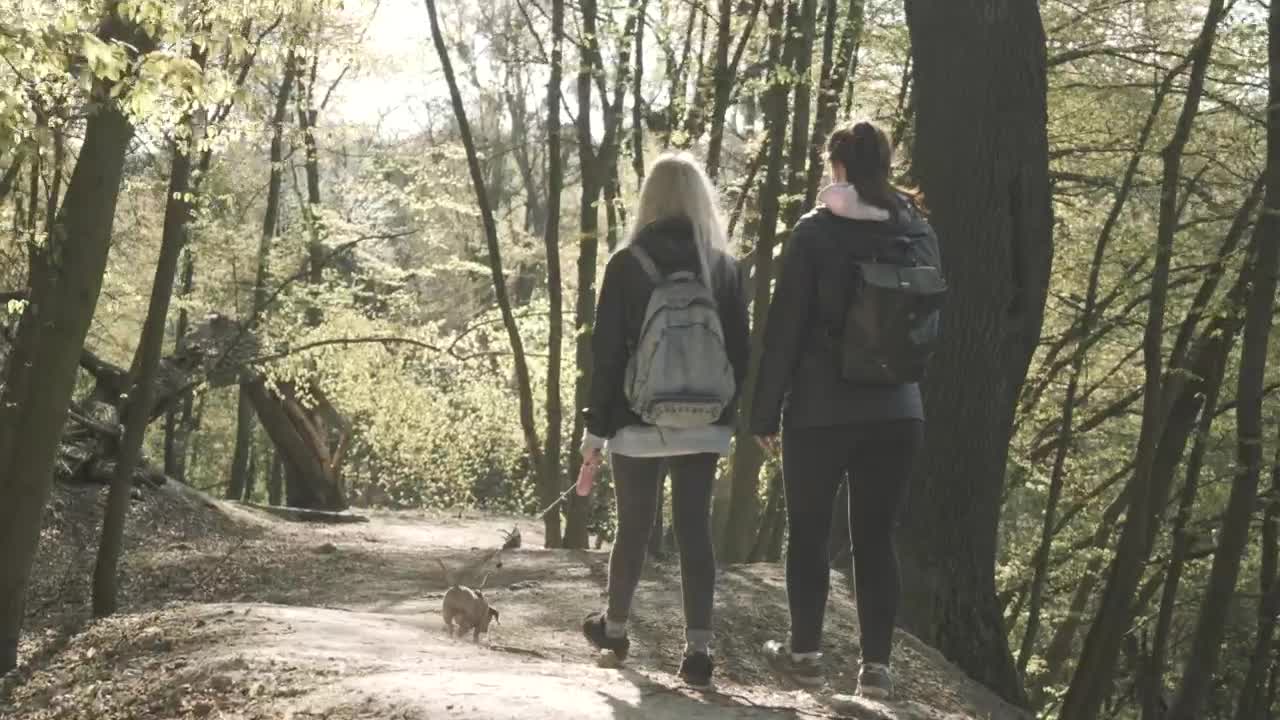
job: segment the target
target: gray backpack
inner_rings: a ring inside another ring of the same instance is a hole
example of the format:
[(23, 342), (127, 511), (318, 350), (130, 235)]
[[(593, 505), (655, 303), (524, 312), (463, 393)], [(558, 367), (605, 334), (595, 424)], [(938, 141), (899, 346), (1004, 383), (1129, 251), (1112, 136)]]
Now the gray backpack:
[(633, 411), (646, 423), (665, 428), (686, 428), (710, 425), (716, 421), (733, 400), (736, 389), (733, 369), (728, 358), (717, 304), (711, 289), (692, 272), (683, 271), (663, 276), (650, 257), (638, 246), (628, 248), (655, 286), (649, 300), (639, 338), (628, 362), (625, 389), (625, 395)]

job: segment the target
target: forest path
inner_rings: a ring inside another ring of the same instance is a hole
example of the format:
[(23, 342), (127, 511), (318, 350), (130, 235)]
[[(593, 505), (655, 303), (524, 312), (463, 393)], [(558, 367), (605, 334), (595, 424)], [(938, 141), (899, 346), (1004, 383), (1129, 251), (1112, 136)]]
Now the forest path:
[[(899, 634), (897, 654), (903, 701), (890, 708), (876, 705), (834, 706), (826, 696), (782, 688), (757, 651), (765, 639), (784, 636), (787, 618), (781, 568), (767, 564), (726, 569), (717, 584), (717, 692), (701, 693), (684, 688), (676, 677), (683, 637), (678, 562), (652, 563), (641, 584), (632, 624), (633, 653), (624, 669), (599, 668), (579, 629), (582, 616), (603, 605), (607, 552), (543, 550), (540, 528), (527, 520), (469, 514), (372, 512), (368, 523), (326, 526), (285, 522), (248, 508), (203, 500), (246, 531), (233, 540), (211, 532), (216, 548), (194, 541), (150, 559), (144, 545), (133, 549), (135, 612), (108, 619), (38, 651), (22, 682), (0, 692), (0, 718), (90, 718), (434, 718), (531, 720), (535, 718), (883, 718), (887, 720), (951, 720), (1019, 717), (911, 637)], [(439, 609), (447, 582), (438, 560), (465, 584), (478, 585), (487, 573), (486, 595), (502, 617), (481, 642), (447, 636)], [(848, 592), (834, 592), (827, 622), (830, 691), (852, 692), (857, 653), (856, 617)], [(514, 523), (520, 527), (525, 547), (492, 556)]]

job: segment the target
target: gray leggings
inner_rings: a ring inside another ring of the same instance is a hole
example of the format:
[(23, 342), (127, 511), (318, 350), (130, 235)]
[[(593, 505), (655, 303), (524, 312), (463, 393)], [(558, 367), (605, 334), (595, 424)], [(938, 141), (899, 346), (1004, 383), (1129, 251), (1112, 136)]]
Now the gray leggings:
[(611, 458), (618, 516), (618, 529), (610, 558), (609, 570), (607, 618), (617, 621), (626, 621), (644, 565), (648, 541), (658, 503), (658, 495), (664, 471), (669, 469), (672, 479), (672, 504), (675, 530), (680, 556), (684, 616), (687, 631), (711, 631), (715, 569), (709, 517), (711, 496), (718, 456), (711, 453), (660, 458), (638, 458), (612, 454)]

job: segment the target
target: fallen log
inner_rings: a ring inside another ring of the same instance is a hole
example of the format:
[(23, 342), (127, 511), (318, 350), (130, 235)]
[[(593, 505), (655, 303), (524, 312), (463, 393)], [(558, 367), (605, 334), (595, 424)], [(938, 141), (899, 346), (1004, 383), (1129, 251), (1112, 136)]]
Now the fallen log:
[(332, 511), (282, 506), (272, 506), (253, 503), (239, 502), (240, 506), (262, 511), (287, 520), (298, 522), (310, 522), (330, 524), (339, 524), (362, 523), (368, 522), (368, 517), (347, 511)]

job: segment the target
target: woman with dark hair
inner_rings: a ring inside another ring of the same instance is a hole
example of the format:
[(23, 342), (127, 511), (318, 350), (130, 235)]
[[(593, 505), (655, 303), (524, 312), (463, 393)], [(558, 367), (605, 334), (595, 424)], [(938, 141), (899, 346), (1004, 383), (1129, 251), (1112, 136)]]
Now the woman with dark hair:
[(834, 504), (841, 483), (848, 477), (850, 538), (853, 552), (862, 648), (858, 695), (882, 700), (893, 694), (890, 654), (899, 594), (899, 573), (893, 534), (923, 433), (924, 413), (920, 390), (916, 382), (870, 383), (848, 380), (841, 357), (841, 336), (853, 287), (850, 267), (878, 256), (884, 247), (918, 241), (936, 266), (937, 240), (912, 196), (891, 184), (892, 145), (884, 132), (868, 122), (836, 130), (826, 148), (833, 183), (819, 194), (819, 206), (800, 220), (787, 244), (769, 315), (751, 422), (752, 431), (767, 451), (778, 452), (780, 427), (789, 533), (785, 579), (792, 622), (789, 643), (770, 641), (764, 648), (774, 666), (801, 685), (822, 685), (821, 636), (829, 583), (828, 541)]

